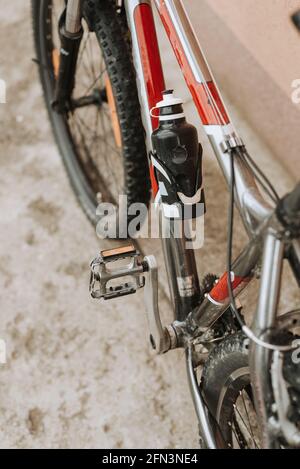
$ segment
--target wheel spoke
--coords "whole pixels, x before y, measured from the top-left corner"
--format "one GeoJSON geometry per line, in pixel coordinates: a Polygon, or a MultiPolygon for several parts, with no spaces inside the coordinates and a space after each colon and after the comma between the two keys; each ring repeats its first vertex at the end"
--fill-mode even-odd
{"type": "Polygon", "coordinates": [[[99,75],[94,79],[92,83],[85,91],[83,95],[86,96],[89,94],[89,93],[93,88],[96,84],[98,80],[100,80],[104,73],[105,73],[106,69],[102,70],[104,71],[101,71],[99,75]]]}
{"type": "Polygon", "coordinates": [[[239,426],[235,414],[233,417],[233,423],[232,427],[234,431],[235,436],[240,447],[241,445],[242,447],[242,449],[246,449],[248,447],[247,442],[239,426]]]}
{"type": "Polygon", "coordinates": [[[240,446],[241,443],[240,438],[237,432],[237,430],[235,424],[235,418],[233,424],[230,422],[230,426],[232,430],[232,432],[233,432],[238,445],[240,446]]]}
{"type": "MultiPolygon", "coordinates": [[[[251,432],[248,427],[243,417],[238,409],[238,408],[235,403],[233,406],[235,411],[237,412],[239,417],[243,424],[251,439],[252,439],[252,435],[251,432]]],[[[255,439],[253,439],[253,442],[256,448],[257,448],[257,445],[255,439]]]]}
{"type": "MultiPolygon", "coordinates": [[[[119,187],[116,177],[115,171],[113,170],[111,170],[111,165],[108,160],[108,153],[106,150],[107,148],[111,148],[112,150],[116,152],[114,148],[109,145],[106,139],[102,139],[105,145],[104,153],[104,157],[107,165],[109,168],[117,190],[118,192],[119,187]]],[[[100,117],[100,119],[102,123],[104,134],[106,134],[106,131],[104,121],[105,123],[103,116],[101,112],[100,117]]]]}
{"type": "Polygon", "coordinates": [[[92,72],[93,76],[94,80],[95,78],[96,80],[97,74],[95,70],[94,64],[93,51],[93,46],[92,41],[89,41],[90,47],[89,45],[89,49],[90,53],[89,51],[90,59],[91,59],[90,62],[92,72]]]}
{"type": "Polygon", "coordinates": [[[88,41],[89,41],[89,32],[84,39],[83,42],[82,46],[81,44],[81,49],[78,58],[77,66],[79,67],[81,65],[83,57],[83,55],[86,49],[88,41]]]}
{"type": "Polygon", "coordinates": [[[253,440],[255,444],[257,447],[254,435],[252,426],[251,421],[247,407],[245,402],[244,395],[244,390],[240,392],[240,395],[242,399],[243,404],[247,417],[249,424],[250,430],[253,440]]]}

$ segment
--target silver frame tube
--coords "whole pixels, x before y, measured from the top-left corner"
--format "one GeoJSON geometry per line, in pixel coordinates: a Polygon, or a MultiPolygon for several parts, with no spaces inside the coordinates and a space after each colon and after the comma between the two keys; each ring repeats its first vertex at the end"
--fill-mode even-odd
{"type": "Polygon", "coordinates": [[[204,441],[205,447],[208,449],[217,449],[217,447],[211,425],[209,421],[208,412],[202,396],[199,389],[193,365],[193,353],[190,345],[186,350],[186,360],[188,381],[191,393],[193,400],[194,406],[199,423],[200,433],[204,441]]]}
{"type": "MultiPolygon", "coordinates": [[[[269,342],[271,329],[275,324],[277,313],[281,282],[284,252],[284,242],[278,235],[279,232],[270,227],[267,232],[265,237],[262,264],[261,282],[260,284],[258,305],[254,320],[253,329],[257,337],[269,342]]],[[[253,342],[250,348],[250,367],[251,381],[253,386],[255,403],[260,425],[262,439],[264,448],[270,448],[274,447],[274,442],[267,412],[267,406],[270,402],[272,398],[272,391],[269,368],[271,351],[253,342]]]]}
{"type": "Polygon", "coordinates": [[[72,34],[77,34],[81,29],[82,7],[82,0],[68,0],[66,8],[66,15],[65,28],[67,33],[72,34]]]}
{"type": "Polygon", "coordinates": [[[201,294],[196,264],[195,253],[193,249],[187,249],[186,245],[190,240],[184,235],[184,222],[182,222],[181,230],[182,236],[176,237],[174,225],[179,222],[177,221],[166,219],[161,210],[160,217],[160,222],[162,237],[162,243],[165,263],[168,274],[169,287],[172,301],[174,308],[174,320],[184,321],[190,312],[199,302],[199,298],[201,294]]]}
{"type": "MultiPolygon", "coordinates": [[[[260,257],[262,242],[265,238],[264,249],[262,279],[260,290],[260,296],[255,323],[257,327],[256,333],[273,324],[276,318],[284,245],[283,241],[278,238],[276,229],[269,228],[274,208],[262,196],[252,174],[239,152],[235,158],[236,204],[242,218],[246,230],[250,238],[250,242],[234,265],[252,275],[260,257]]],[[[167,8],[195,78],[200,83],[204,82],[213,77],[186,13],[182,0],[164,0],[164,4],[167,8]]],[[[151,4],[151,0],[125,0],[129,28],[131,32],[134,65],[137,73],[137,82],[144,126],[146,130],[148,150],[151,150],[151,138],[152,128],[148,108],[148,102],[134,20],[134,10],[137,5],[143,3],[151,4]]],[[[260,403],[261,412],[260,419],[266,443],[270,445],[267,423],[266,406],[267,377],[267,352],[261,347],[255,346],[251,354],[253,363],[252,368],[254,385],[255,400],[260,403]]],[[[208,125],[204,127],[228,185],[231,184],[230,154],[224,152],[223,146],[224,140],[239,137],[232,123],[225,125],[208,125]]],[[[208,442],[208,446],[214,447],[214,442],[210,439],[211,431],[195,376],[192,359],[192,350],[188,347],[187,354],[188,376],[195,407],[203,434],[208,442]]],[[[170,275],[171,291],[175,300],[178,290],[177,281],[175,274],[182,265],[188,265],[186,251],[181,251],[181,258],[173,256],[176,245],[173,240],[165,239],[165,246],[166,258],[171,271],[170,275]]],[[[195,323],[202,324],[204,329],[210,326],[224,311],[228,305],[215,306],[205,299],[197,311],[193,312],[195,323]]],[[[300,252],[298,248],[296,257],[300,258],[300,252]]],[[[160,0],[154,0],[158,7],[160,0]]]]}

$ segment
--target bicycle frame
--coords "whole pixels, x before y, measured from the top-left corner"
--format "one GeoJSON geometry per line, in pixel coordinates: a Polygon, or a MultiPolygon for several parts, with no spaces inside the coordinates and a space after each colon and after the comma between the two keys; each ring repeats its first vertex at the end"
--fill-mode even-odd
{"type": "MultiPolygon", "coordinates": [[[[233,264],[232,281],[233,295],[237,296],[249,283],[253,276],[262,257],[261,281],[258,306],[254,321],[255,333],[263,337],[275,324],[277,312],[282,266],[285,253],[286,240],[284,230],[274,215],[274,208],[262,196],[257,187],[254,176],[242,157],[245,148],[231,120],[188,17],[182,0],[153,0],[170,41],[186,82],[198,111],[199,116],[228,185],[231,185],[231,165],[228,145],[232,144],[238,147],[235,157],[235,200],[250,241],[233,264]]],[[[227,310],[230,303],[227,282],[227,272],[223,275],[202,302],[196,265],[194,251],[185,247],[185,240],[172,237],[163,237],[164,256],[169,277],[171,297],[174,308],[174,327],[178,327],[178,333],[182,325],[192,324],[197,326],[197,332],[206,331],[227,310]],[[187,282],[192,286],[193,294],[187,294],[179,288],[180,281],[187,282]]],[[[129,28],[131,33],[133,59],[135,68],[143,121],[146,132],[148,150],[151,151],[151,135],[157,124],[157,120],[150,115],[150,111],[161,98],[165,85],[154,21],[151,0],[124,0],[129,28]]],[[[266,400],[271,392],[268,376],[268,366],[269,352],[255,344],[251,349],[250,358],[250,367],[256,405],[266,447],[273,447],[273,436],[269,429],[266,400]]],[[[187,367],[190,386],[196,410],[206,447],[215,448],[216,444],[203,399],[199,390],[193,364],[193,349],[187,346],[187,367]]],[[[299,272],[300,258],[300,245],[298,239],[294,244],[293,256],[294,270],[299,272]]],[[[159,199],[159,193],[153,169],[150,168],[153,196],[159,199]]],[[[80,1],[71,0],[78,7],[80,1]]]]}
{"type": "MultiPolygon", "coordinates": [[[[230,157],[222,150],[222,143],[226,140],[239,138],[223,102],[188,18],[181,0],[154,0],[157,8],[198,111],[200,118],[228,184],[230,186],[230,157]]],[[[165,87],[163,75],[150,0],[126,0],[125,2],[132,39],[133,57],[137,75],[137,80],[143,116],[143,120],[147,135],[148,150],[151,149],[151,133],[157,124],[157,120],[150,117],[150,110],[161,98],[161,93],[165,87]]],[[[251,238],[255,235],[262,221],[270,216],[273,209],[261,196],[252,174],[241,159],[237,159],[235,165],[237,205],[247,231],[251,238]]],[[[173,303],[177,305],[175,312],[175,318],[180,320],[190,312],[190,304],[182,299],[178,291],[177,277],[187,277],[192,279],[195,286],[195,294],[199,295],[197,276],[193,254],[187,250],[182,249],[180,259],[185,265],[185,272],[174,264],[174,253],[178,248],[179,243],[174,240],[164,239],[164,250],[170,278],[173,303]]],[[[216,308],[228,305],[228,295],[221,298],[219,293],[226,289],[227,277],[226,273],[210,294],[209,301],[205,307],[207,316],[217,319],[215,312],[216,308]]],[[[234,288],[239,290],[248,284],[251,277],[251,272],[259,256],[254,247],[251,248],[253,261],[249,272],[240,261],[235,267],[235,277],[234,288]]],[[[153,177],[153,195],[157,195],[158,189],[153,177]]]]}
{"type": "MultiPolygon", "coordinates": [[[[276,319],[285,242],[280,234],[281,230],[272,217],[274,209],[261,195],[252,174],[242,158],[237,157],[235,161],[236,203],[250,241],[233,265],[234,277],[232,284],[233,292],[235,296],[248,285],[254,274],[263,250],[261,282],[257,312],[254,322],[255,330],[259,334],[273,326],[276,319]]],[[[199,116],[229,187],[231,183],[230,155],[224,151],[224,142],[240,139],[230,118],[181,0],[154,0],[157,10],[196,106],[199,116]]],[[[150,111],[161,98],[161,94],[165,87],[152,9],[150,0],[125,0],[128,23],[132,39],[132,49],[144,125],[146,130],[148,150],[151,151],[151,134],[157,124],[157,120],[150,116],[150,111]]],[[[178,279],[190,279],[194,287],[194,299],[199,300],[200,292],[194,252],[183,247],[182,240],[165,237],[163,241],[165,258],[169,279],[171,295],[174,308],[175,320],[182,321],[188,317],[198,326],[198,330],[206,330],[228,309],[229,297],[226,272],[221,278],[203,302],[191,312],[191,302],[189,297],[182,297],[178,287],[178,279]]],[[[262,348],[256,345],[252,347],[251,356],[252,369],[251,374],[254,385],[254,393],[265,444],[268,448],[273,445],[269,430],[265,399],[270,393],[267,375],[269,354],[262,348]]],[[[195,377],[192,364],[192,353],[187,352],[187,360],[189,380],[195,406],[206,445],[211,448],[216,447],[195,377]]],[[[157,196],[158,188],[151,169],[153,195],[157,196]]],[[[299,246],[296,257],[299,264],[299,246]]]]}

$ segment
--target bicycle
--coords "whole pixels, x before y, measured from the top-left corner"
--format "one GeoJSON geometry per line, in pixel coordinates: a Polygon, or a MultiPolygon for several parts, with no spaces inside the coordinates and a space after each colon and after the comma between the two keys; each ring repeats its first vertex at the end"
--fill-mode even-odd
{"type": "MultiPolygon", "coordinates": [[[[171,301],[174,308],[174,321],[166,327],[161,322],[158,300],[158,269],[154,256],[142,258],[133,244],[101,252],[91,264],[91,293],[94,298],[110,299],[134,293],[140,288],[145,288],[151,346],[159,354],[177,348],[185,349],[188,379],[200,430],[200,446],[204,448],[282,448],[300,446],[300,367],[298,358],[300,310],[296,309],[278,317],[277,313],[283,260],[288,260],[296,280],[300,286],[300,184],[285,197],[279,198],[275,189],[247,152],[246,146],[234,127],[186,13],[181,0],[65,0],[32,0],[33,21],[38,64],[46,102],[55,136],[74,190],[86,214],[93,223],[99,221],[98,202],[116,203],[119,192],[127,195],[129,203],[149,204],[151,195],[161,207],[161,219],[167,221],[170,236],[162,236],[166,267],[169,279],[171,301]],[[229,223],[226,272],[220,277],[208,274],[202,283],[198,280],[194,251],[185,245],[191,236],[176,237],[176,222],[182,225],[185,220],[181,208],[190,207],[189,221],[201,216],[193,210],[199,204],[205,205],[201,171],[202,155],[194,130],[186,123],[181,100],[174,97],[171,90],[166,91],[151,5],[154,3],[167,33],[206,132],[230,190],[229,223]],[[247,326],[235,297],[255,278],[260,278],[259,300],[252,326],[247,326]],[[249,241],[239,256],[232,261],[232,243],[234,224],[234,203],[239,210],[249,241]],[[110,282],[125,277],[131,279],[110,287],[110,282]],[[124,258],[127,264],[116,268],[110,267],[124,258]],[[176,144],[170,147],[170,132],[176,144]],[[186,172],[175,171],[182,164],[186,172]]],[[[127,211],[125,223],[127,230],[132,216],[127,211]]],[[[299,15],[295,14],[294,23],[299,28],[299,15]]]]}

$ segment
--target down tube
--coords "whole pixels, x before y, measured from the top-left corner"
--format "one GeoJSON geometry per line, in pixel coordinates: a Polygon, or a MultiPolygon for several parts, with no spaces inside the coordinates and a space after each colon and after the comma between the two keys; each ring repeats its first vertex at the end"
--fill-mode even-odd
{"type": "MultiPolygon", "coordinates": [[[[162,98],[162,92],[165,88],[164,80],[151,4],[149,0],[126,0],[127,17],[132,39],[133,58],[137,76],[137,84],[142,111],[143,121],[147,136],[147,145],[149,152],[152,148],[151,141],[151,134],[158,124],[158,120],[150,117],[150,109],[156,105],[162,98]]],[[[163,248],[169,284],[175,319],[184,320],[194,306],[199,303],[200,291],[194,252],[190,249],[186,249],[185,244],[187,240],[183,238],[176,238],[171,227],[167,237],[162,233],[163,248]]],[[[150,168],[153,196],[157,196],[158,188],[151,166],[150,168]]]]}
{"type": "MultiPolygon", "coordinates": [[[[141,107],[141,111],[143,123],[146,133],[146,141],[148,153],[152,149],[151,140],[152,131],[157,127],[158,121],[156,118],[151,118],[150,113],[151,108],[155,106],[157,102],[162,99],[162,92],[165,88],[165,85],[154,21],[152,8],[150,0],[125,0],[125,4],[129,28],[131,33],[133,60],[136,72],[137,86],[141,107]]],[[[153,199],[159,190],[151,163],[149,161],[153,199]]]]}

